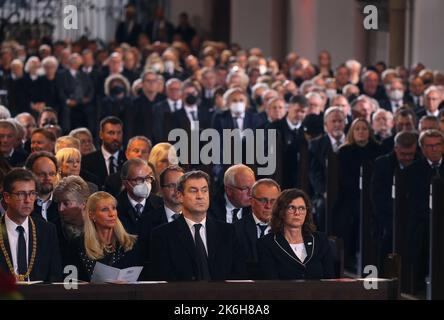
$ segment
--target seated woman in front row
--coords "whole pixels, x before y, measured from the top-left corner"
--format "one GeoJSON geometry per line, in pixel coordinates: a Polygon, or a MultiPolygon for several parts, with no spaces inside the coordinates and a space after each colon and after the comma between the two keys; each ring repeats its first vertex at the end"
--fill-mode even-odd
{"type": "Polygon", "coordinates": [[[122,269],[135,266],[142,266],[141,255],[136,244],[136,236],[128,234],[125,230],[117,215],[117,201],[113,196],[105,192],[100,191],[91,195],[88,199],[84,216],[84,236],[78,240],[80,262],[79,266],[81,269],[79,274],[86,274],[88,278],[83,280],[90,281],[96,262],[117,268],[122,269]]]}
{"type": "Polygon", "coordinates": [[[306,279],[321,279],[334,278],[334,263],[332,251],[327,237],[323,234],[315,231],[316,227],[313,223],[313,219],[311,211],[312,206],[308,197],[303,191],[296,189],[290,189],[282,192],[276,201],[272,211],[271,226],[272,232],[261,238],[257,242],[258,258],[260,274],[262,279],[279,280],[306,279]]]}

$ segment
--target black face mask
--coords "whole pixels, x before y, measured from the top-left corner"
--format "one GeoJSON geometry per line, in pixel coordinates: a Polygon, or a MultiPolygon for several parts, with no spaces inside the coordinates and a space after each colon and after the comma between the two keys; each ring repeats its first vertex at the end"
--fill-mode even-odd
{"type": "Polygon", "coordinates": [[[44,120],[46,121],[42,123],[42,127],[54,125],[57,125],[57,121],[54,119],[46,119],[48,120],[44,120]]]}
{"type": "Polygon", "coordinates": [[[349,96],[348,99],[349,103],[351,103],[355,100],[356,100],[358,96],[354,94],[353,94],[349,96]]]}
{"type": "Polygon", "coordinates": [[[292,93],[288,92],[286,94],[285,92],[284,99],[287,103],[288,103],[293,96],[292,93]]]}
{"type": "Polygon", "coordinates": [[[185,97],[185,103],[190,106],[192,106],[196,104],[197,104],[198,99],[197,96],[193,95],[194,94],[190,94],[185,97]]]}
{"type": "Polygon", "coordinates": [[[258,107],[262,105],[263,101],[261,96],[259,96],[255,98],[256,107],[257,105],[258,107]]]}
{"type": "Polygon", "coordinates": [[[299,87],[304,81],[305,80],[301,77],[297,77],[292,80],[296,83],[296,85],[299,87]]]}
{"type": "Polygon", "coordinates": [[[115,97],[123,93],[125,93],[125,89],[124,87],[119,85],[120,86],[115,86],[112,88],[111,88],[110,92],[111,96],[115,97]]]}

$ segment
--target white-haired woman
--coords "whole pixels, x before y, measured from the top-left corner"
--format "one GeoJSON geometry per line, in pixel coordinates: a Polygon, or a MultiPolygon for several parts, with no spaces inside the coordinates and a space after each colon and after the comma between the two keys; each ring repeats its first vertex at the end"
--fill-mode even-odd
{"type": "Polygon", "coordinates": [[[86,280],[90,280],[97,262],[120,269],[142,265],[141,256],[137,248],[136,243],[137,237],[127,233],[118,217],[117,208],[117,200],[111,195],[105,192],[100,191],[93,194],[89,197],[86,206],[84,218],[84,236],[79,242],[80,271],[79,274],[84,272],[87,276],[86,280]]]}
{"type": "MultiPolygon", "coordinates": [[[[55,156],[57,160],[59,169],[59,179],[61,179],[70,176],[79,176],[81,171],[81,154],[79,150],[75,148],[63,148],[58,151],[55,156]]],[[[90,189],[91,194],[98,191],[98,185],[91,181],[86,181],[90,189]]]]}

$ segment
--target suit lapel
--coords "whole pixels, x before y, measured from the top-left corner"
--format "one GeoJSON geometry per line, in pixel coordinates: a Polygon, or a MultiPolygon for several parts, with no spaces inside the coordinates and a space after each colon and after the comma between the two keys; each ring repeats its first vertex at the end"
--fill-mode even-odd
{"type": "Polygon", "coordinates": [[[257,227],[254,220],[252,214],[254,213],[250,213],[242,218],[244,221],[246,229],[247,234],[248,244],[251,248],[251,252],[254,252],[254,257],[256,260],[256,255],[257,255],[255,247],[256,246],[257,236],[257,227]]]}
{"type": "Polygon", "coordinates": [[[304,235],[304,243],[307,255],[307,256],[304,261],[304,264],[307,264],[313,256],[315,244],[314,236],[312,235],[304,235]]]}
{"type": "Polygon", "coordinates": [[[196,253],[195,244],[190,230],[182,214],[176,221],[172,222],[176,224],[178,230],[177,231],[177,235],[180,241],[179,242],[184,246],[188,253],[193,263],[193,266],[194,270],[197,270],[197,266],[196,253]]]}
{"type": "Polygon", "coordinates": [[[219,235],[219,231],[216,224],[211,218],[207,217],[206,224],[206,238],[207,242],[208,258],[208,262],[210,269],[210,270],[214,270],[213,266],[215,261],[215,255],[218,249],[221,238],[219,235]]]}

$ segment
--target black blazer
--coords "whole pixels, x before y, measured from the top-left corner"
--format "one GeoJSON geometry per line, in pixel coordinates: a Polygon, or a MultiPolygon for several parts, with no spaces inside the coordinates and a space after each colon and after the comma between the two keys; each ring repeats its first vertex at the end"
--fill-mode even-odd
{"type": "MultiPolygon", "coordinates": [[[[107,165],[106,167],[105,159],[102,153],[101,148],[83,157],[81,163],[82,170],[88,171],[89,173],[93,173],[97,178],[98,186],[100,190],[102,190],[106,179],[108,176],[107,165]]],[[[122,150],[119,153],[117,162],[118,164],[116,170],[119,171],[121,167],[126,160],[126,156],[122,150]]]]}
{"type": "Polygon", "coordinates": [[[152,227],[154,228],[163,224],[169,223],[168,222],[168,221],[164,205],[162,204],[152,211],[152,227]]]}
{"type": "Polygon", "coordinates": [[[153,142],[154,144],[162,142],[168,142],[168,134],[171,129],[173,129],[173,114],[171,110],[167,100],[162,101],[157,103],[153,107],[153,116],[156,120],[153,124],[153,142]]]}
{"type": "Polygon", "coordinates": [[[328,279],[334,277],[334,260],[332,251],[327,236],[321,233],[315,232],[310,235],[304,235],[304,242],[307,253],[305,261],[301,262],[292,249],[287,241],[281,233],[276,234],[270,233],[257,241],[257,245],[259,264],[259,271],[262,279],[271,280],[287,280],[310,279],[328,279]]]}
{"type": "Polygon", "coordinates": [[[258,237],[258,233],[257,235],[258,230],[257,226],[253,217],[253,213],[249,212],[248,214],[244,215],[241,220],[233,224],[235,228],[236,234],[240,241],[244,249],[245,255],[246,253],[246,258],[248,262],[257,262],[257,253],[256,244],[258,237]]]}
{"type": "Polygon", "coordinates": [[[329,155],[333,150],[329,136],[326,134],[321,137],[315,139],[311,141],[309,145],[310,157],[310,170],[309,175],[310,181],[314,191],[314,194],[318,196],[323,195],[326,191],[326,161],[329,155]]]}
{"type": "MultiPolygon", "coordinates": [[[[162,225],[154,229],[152,233],[152,253],[153,269],[156,279],[170,281],[189,281],[198,279],[198,271],[195,244],[190,230],[183,216],[170,223],[162,225]]],[[[206,234],[208,253],[208,264],[211,277],[211,280],[245,279],[246,272],[245,257],[232,225],[215,220],[207,216],[206,223],[206,234]]]]}
{"type": "Polygon", "coordinates": [[[23,167],[29,154],[23,149],[17,149],[19,150],[14,150],[14,151],[11,157],[7,158],[6,158],[11,166],[12,167],[23,167]]]}
{"type": "Polygon", "coordinates": [[[105,181],[104,187],[104,191],[105,191],[111,194],[115,197],[119,195],[123,188],[122,185],[122,181],[120,175],[120,171],[117,172],[108,176],[105,181]]]}
{"type": "MultiPolygon", "coordinates": [[[[62,273],[60,253],[58,245],[57,232],[55,226],[51,223],[46,222],[42,219],[33,219],[36,230],[36,237],[37,241],[36,254],[34,265],[30,275],[30,281],[58,282],[62,280],[62,273]]],[[[1,217],[1,224],[2,227],[0,232],[3,232],[3,237],[6,249],[12,262],[11,250],[9,244],[8,237],[5,226],[5,218],[1,217]]],[[[29,232],[30,234],[28,248],[28,266],[30,261],[33,246],[32,239],[32,228],[30,220],[29,223],[29,232]]],[[[1,269],[9,273],[9,269],[6,262],[4,255],[0,252],[0,269],[1,269]]]]}
{"type": "MultiPolygon", "coordinates": [[[[225,192],[224,190],[220,190],[220,192],[215,192],[208,211],[208,215],[215,219],[223,222],[227,222],[226,202],[225,199],[224,194],[225,196],[225,192]]],[[[251,214],[251,208],[250,206],[248,207],[242,208],[242,218],[246,215],[251,214]]]]}

